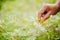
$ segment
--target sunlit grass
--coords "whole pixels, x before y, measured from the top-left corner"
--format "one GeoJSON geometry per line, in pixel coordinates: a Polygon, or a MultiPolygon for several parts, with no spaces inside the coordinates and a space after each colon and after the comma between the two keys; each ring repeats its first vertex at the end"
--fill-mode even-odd
{"type": "Polygon", "coordinates": [[[15,1],[8,1],[4,3],[4,5],[2,6],[2,9],[0,14],[1,16],[0,16],[0,31],[1,31],[1,37],[0,38],[1,38],[1,40],[37,40],[37,39],[40,40],[41,39],[41,40],[46,40],[49,39],[51,37],[50,35],[53,35],[54,34],[54,31],[53,31],[54,29],[53,29],[55,27],[55,25],[57,25],[60,26],[60,16],[57,15],[50,17],[48,20],[46,20],[46,23],[43,23],[41,22],[39,23],[39,22],[37,22],[38,21],[37,15],[39,10],[39,11],[42,5],[42,4],[45,4],[47,2],[42,0],[15,0],[15,1]],[[4,37],[4,39],[2,39],[2,36],[4,37]],[[36,37],[40,37],[40,39],[36,37]],[[42,35],[42,38],[40,36],[42,35]],[[42,39],[43,37],[44,39],[42,39]],[[51,26],[52,25],[52,26],[51,26]],[[52,30],[51,29],[52,29],[52,30]],[[50,33],[51,33],[51,34],[50,33]],[[50,34],[50,35],[49,34],[50,34]],[[48,38],[49,37],[49,38],[48,38]]]}

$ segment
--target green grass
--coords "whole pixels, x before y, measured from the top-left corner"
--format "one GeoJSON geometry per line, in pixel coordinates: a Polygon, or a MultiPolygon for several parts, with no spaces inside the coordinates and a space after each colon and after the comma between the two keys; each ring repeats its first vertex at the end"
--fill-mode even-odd
{"type": "Polygon", "coordinates": [[[46,20],[46,25],[42,24],[43,23],[38,23],[36,22],[37,18],[38,11],[39,11],[43,4],[49,3],[53,4],[51,3],[55,3],[55,0],[14,0],[13,1],[11,0],[6,1],[8,0],[2,0],[4,1],[0,0],[0,4],[1,2],[0,7],[1,5],[0,10],[0,40],[59,40],[60,38],[60,32],[59,34],[60,30],[60,12],[57,14],[53,16],[46,20]]]}

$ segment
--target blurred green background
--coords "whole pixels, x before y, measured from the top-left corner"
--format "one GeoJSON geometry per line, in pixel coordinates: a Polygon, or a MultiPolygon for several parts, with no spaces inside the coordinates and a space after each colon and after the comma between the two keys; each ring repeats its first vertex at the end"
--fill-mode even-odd
{"type": "Polygon", "coordinates": [[[57,1],[55,0],[0,0],[0,40],[60,40],[60,12],[59,12],[55,15],[46,20],[46,25],[42,24],[43,23],[38,23],[36,22],[37,18],[38,11],[39,11],[42,6],[42,5],[50,3],[48,4],[53,4],[57,1]]]}

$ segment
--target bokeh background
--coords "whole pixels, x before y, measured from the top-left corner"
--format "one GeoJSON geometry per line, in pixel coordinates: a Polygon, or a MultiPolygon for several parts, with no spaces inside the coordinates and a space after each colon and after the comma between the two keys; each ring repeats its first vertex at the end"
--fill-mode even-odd
{"type": "Polygon", "coordinates": [[[52,16],[48,19],[47,19],[45,24],[41,23],[38,23],[37,20],[38,12],[42,6],[42,5],[47,4],[53,4],[57,1],[55,0],[0,0],[0,40],[60,40],[60,13],[59,11],[56,15],[52,16]]]}

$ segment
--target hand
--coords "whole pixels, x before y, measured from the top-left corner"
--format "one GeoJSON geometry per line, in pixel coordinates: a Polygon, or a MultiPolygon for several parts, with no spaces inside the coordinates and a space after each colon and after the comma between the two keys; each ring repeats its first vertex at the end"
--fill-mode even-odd
{"type": "Polygon", "coordinates": [[[59,8],[58,7],[57,5],[53,4],[49,4],[42,6],[42,7],[38,13],[38,19],[44,21],[50,17],[50,15],[53,15],[57,13],[59,8]],[[42,16],[42,20],[41,18],[42,16]]]}

